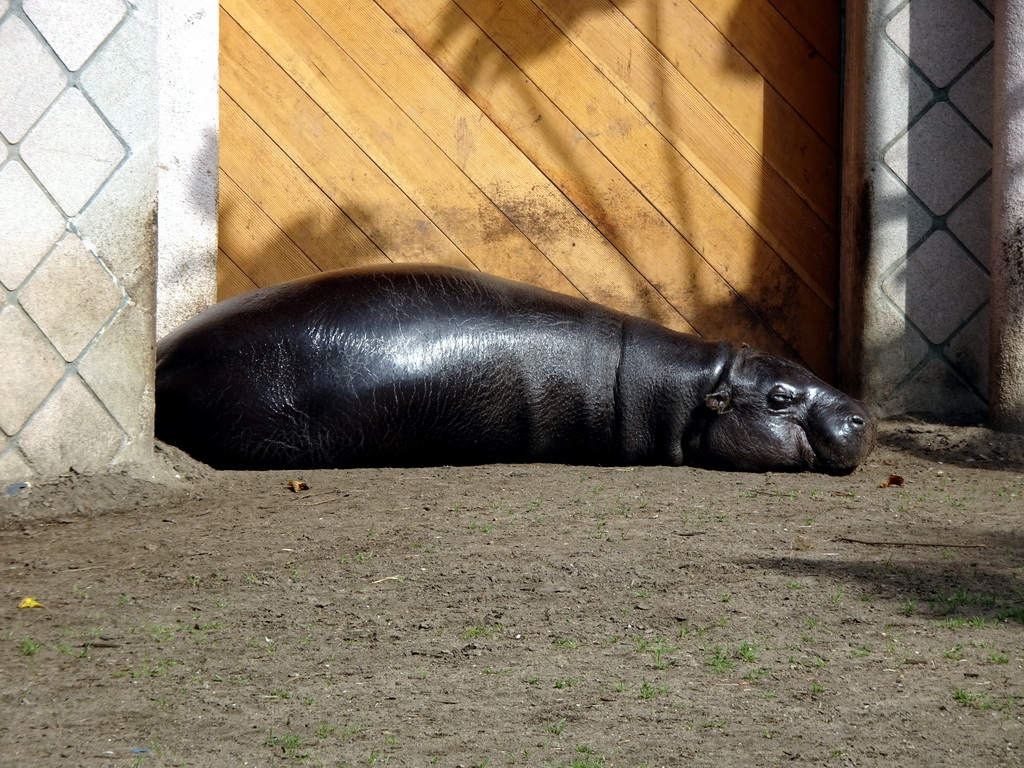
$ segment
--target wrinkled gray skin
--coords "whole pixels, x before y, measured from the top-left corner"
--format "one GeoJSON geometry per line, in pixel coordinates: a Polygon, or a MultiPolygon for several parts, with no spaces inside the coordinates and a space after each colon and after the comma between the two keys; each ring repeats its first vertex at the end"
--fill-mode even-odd
{"type": "Polygon", "coordinates": [[[329,273],[260,290],[217,304],[171,333],[158,344],[156,376],[156,436],[216,468],[255,469],[466,464],[545,461],[578,464],[691,464],[726,469],[849,472],[869,453],[875,425],[866,407],[822,382],[800,366],[774,356],[702,340],[587,302],[484,274],[443,267],[397,266],[329,273]]]}

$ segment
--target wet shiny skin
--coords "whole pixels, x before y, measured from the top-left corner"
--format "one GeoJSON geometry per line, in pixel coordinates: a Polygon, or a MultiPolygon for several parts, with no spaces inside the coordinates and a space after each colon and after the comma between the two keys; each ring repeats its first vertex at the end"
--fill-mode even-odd
{"type": "Polygon", "coordinates": [[[703,434],[703,452],[710,457],[708,464],[755,471],[776,470],[814,470],[832,473],[852,471],[874,447],[876,425],[866,405],[847,396],[813,376],[805,369],[781,358],[744,349],[738,352],[730,370],[727,385],[728,405],[709,420],[703,434]]]}
{"type": "Polygon", "coordinates": [[[234,298],[198,315],[159,343],[157,370],[157,436],[215,467],[244,469],[455,464],[536,461],[601,464],[694,464],[727,469],[850,471],[873,444],[874,423],[865,407],[822,382],[801,367],[777,357],[700,339],[588,302],[484,274],[451,268],[396,266],[322,274],[234,298]]]}

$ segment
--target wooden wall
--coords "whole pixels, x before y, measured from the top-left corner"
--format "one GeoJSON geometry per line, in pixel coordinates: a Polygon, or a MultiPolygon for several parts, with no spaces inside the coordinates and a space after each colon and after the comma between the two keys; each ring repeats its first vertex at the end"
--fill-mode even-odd
{"type": "Polygon", "coordinates": [[[834,373],[837,283],[839,0],[225,0],[221,3],[220,298],[323,270],[389,261],[429,261],[475,268],[608,304],[705,337],[742,341],[801,360],[827,379],[834,373]]]}

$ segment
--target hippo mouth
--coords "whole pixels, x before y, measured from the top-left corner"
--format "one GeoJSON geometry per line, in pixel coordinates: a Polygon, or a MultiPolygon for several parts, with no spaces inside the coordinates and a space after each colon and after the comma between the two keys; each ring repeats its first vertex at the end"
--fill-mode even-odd
{"type": "Polygon", "coordinates": [[[797,453],[804,467],[810,469],[818,467],[818,457],[811,443],[806,431],[803,427],[797,426],[795,433],[797,453]]]}

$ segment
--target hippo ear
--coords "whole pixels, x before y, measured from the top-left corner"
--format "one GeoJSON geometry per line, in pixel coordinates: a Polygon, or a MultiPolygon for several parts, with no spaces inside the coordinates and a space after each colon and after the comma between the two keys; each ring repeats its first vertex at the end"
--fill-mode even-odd
{"type": "Polygon", "coordinates": [[[705,401],[708,408],[720,414],[728,411],[731,405],[731,393],[726,389],[722,389],[708,395],[705,401]]]}

